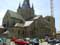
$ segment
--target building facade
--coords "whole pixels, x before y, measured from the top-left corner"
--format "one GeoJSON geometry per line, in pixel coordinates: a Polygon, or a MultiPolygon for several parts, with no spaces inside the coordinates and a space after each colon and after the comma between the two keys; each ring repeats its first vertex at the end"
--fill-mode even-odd
{"type": "MultiPolygon", "coordinates": [[[[45,37],[47,35],[51,35],[51,29],[50,22],[52,21],[48,20],[51,18],[48,18],[52,16],[48,16],[44,17],[40,15],[41,16],[35,15],[34,10],[33,4],[31,8],[30,5],[29,0],[24,0],[24,1],[21,8],[20,3],[18,9],[17,8],[17,12],[14,12],[10,10],[7,10],[7,11],[3,19],[3,24],[2,25],[7,29],[5,30],[10,30],[8,31],[12,33],[9,34],[10,37],[15,36],[20,38],[25,37],[45,37]]],[[[54,27],[54,32],[56,32],[55,25],[55,21],[54,22],[54,26],[53,29],[54,27]]],[[[52,17],[52,20],[55,20],[54,17],[52,17]]]]}
{"type": "Polygon", "coordinates": [[[4,27],[2,26],[0,26],[0,34],[4,32],[4,27]]]}
{"type": "Polygon", "coordinates": [[[59,41],[60,39],[60,31],[56,32],[56,37],[59,41]]]}

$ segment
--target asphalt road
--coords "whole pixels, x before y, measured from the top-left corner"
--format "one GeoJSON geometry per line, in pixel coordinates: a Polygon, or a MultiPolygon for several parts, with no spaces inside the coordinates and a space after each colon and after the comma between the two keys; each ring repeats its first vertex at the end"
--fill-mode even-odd
{"type": "MultiPolygon", "coordinates": [[[[44,42],[39,44],[40,45],[52,45],[47,43],[48,42],[44,42]]],[[[60,43],[56,44],[54,45],[60,45],[60,43]]]]}
{"type": "Polygon", "coordinates": [[[42,42],[44,43],[39,43],[39,45],[51,45],[46,42],[42,42]]]}
{"type": "MultiPolygon", "coordinates": [[[[52,45],[47,43],[48,42],[42,42],[44,43],[39,43],[39,45],[52,45]]],[[[9,45],[16,45],[14,43],[10,43],[9,45]]],[[[56,45],[60,45],[60,44],[56,44],[56,45]]]]}
{"type": "MultiPolygon", "coordinates": [[[[6,43],[8,44],[6,45],[16,45],[13,43],[11,43],[9,39],[8,39],[6,43]]],[[[48,42],[42,42],[44,43],[39,43],[39,45],[52,45],[47,43],[48,42]]],[[[60,44],[56,44],[56,45],[60,45],[60,44]]]]}

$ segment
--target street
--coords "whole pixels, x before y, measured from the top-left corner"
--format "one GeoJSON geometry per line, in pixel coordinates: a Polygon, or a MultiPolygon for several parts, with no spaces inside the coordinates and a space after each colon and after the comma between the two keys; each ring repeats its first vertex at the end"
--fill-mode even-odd
{"type": "MultiPolygon", "coordinates": [[[[16,44],[10,41],[10,39],[7,39],[6,41],[6,45],[16,45],[16,44]]],[[[50,45],[52,44],[48,44],[47,42],[41,42],[43,43],[39,42],[39,45],[50,45]]],[[[55,45],[60,45],[59,43],[55,45]]]]}
{"type": "MultiPolygon", "coordinates": [[[[40,45],[52,45],[47,43],[48,42],[44,42],[39,44],[40,45]]],[[[56,44],[54,45],[60,45],[60,43],[56,44]]]]}
{"type": "Polygon", "coordinates": [[[39,45],[51,45],[46,42],[42,42],[44,43],[39,43],[39,45]]]}

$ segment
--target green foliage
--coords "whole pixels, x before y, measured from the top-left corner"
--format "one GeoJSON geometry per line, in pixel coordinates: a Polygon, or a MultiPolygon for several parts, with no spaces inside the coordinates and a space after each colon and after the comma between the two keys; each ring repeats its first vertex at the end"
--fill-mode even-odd
{"type": "Polygon", "coordinates": [[[46,41],[44,39],[40,39],[41,44],[42,43],[46,41]]]}

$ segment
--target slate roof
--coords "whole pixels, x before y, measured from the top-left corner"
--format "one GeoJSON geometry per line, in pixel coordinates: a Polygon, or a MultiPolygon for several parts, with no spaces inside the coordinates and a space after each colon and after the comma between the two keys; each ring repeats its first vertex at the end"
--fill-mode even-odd
{"type": "Polygon", "coordinates": [[[41,16],[37,16],[32,19],[35,20],[39,18],[41,16]]]}
{"type": "Polygon", "coordinates": [[[7,31],[3,32],[3,34],[8,34],[9,33],[8,29],[7,31]]]}
{"type": "Polygon", "coordinates": [[[7,14],[8,12],[9,14],[12,18],[20,19],[24,21],[25,21],[21,15],[20,15],[16,12],[10,11],[12,10],[7,10],[7,14]]]}
{"type": "Polygon", "coordinates": [[[24,25],[25,26],[29,26],[35,21],[26,21],[24,25]]]}
{"type": "Polygon", "coordinates": [[[44,17],[41,18],[41,16],[37,16],[32,19],[34,20],[39,19],[40,18],[44,24],[44,22],[48,24],[50,23],[45,19],[44,20],[44,17]]]}
{"type": "Polygon", "coordinates": [[[24,24],[18,23],[17,23],[13,26],[18,27],[24,27],[24,24]]]}
{"type": "Polygon", "coordinates": [[[24,24],[18,23],[15,24],[15,27],[27,27],[31,25],[34,21],[25,21],[25,23],[24,24]]]}

